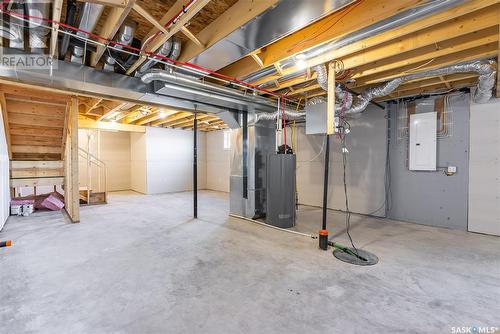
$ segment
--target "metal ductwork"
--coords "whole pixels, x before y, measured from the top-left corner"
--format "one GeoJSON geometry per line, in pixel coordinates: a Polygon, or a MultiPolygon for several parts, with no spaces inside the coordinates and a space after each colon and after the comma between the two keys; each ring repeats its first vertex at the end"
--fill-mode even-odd
{"type": "MultiPolygon", "coordinates": [[[[142,65],[136,73],[136,76],[140,76],[146,72],[158,62],[159,61],[153,58],[150,58],[142,65]]],[[[162,56],[167,57],[170,55],[172,48],[172,38],[169,38],[156,53],[162,56]]]]}
{"type": "Polygon", "coordinates": [[[141,79],[143,83],[148,84],[153,83],[154,90],[157,94],[184,99],[188,101],[195,101],[209,105],[219,106],[223,106],[228,109],[237,110],[246,110],[250,108],[261,111],[270,111],[275,109],[276,105],[265,98],[233,89],[210,83],[205,82],[194,77],[163,70],[154,69],[149,72],[142,75],[141,79]]]}
{"type": "MultiPolygon", "coordinates": [[[[173,60],[177,60],[180,55],[181,51],[181,40],[178,38],[174,36],[173,38],[172,36],[172,49],[169,56],[168,57],[173,60]]],[[[171,71],[172,73],[173,69],[171,66],[165,65],[165,69],[167,69],[171,71]]]]}
{"type": "MultiPolygon", "coordinates": [[[[443,0],[439,1],[430,1],[418,7],[410,9],[352,33],[330,43],[314,47],[303,54],[306,60],[310,59],[330,51],[341,48],[348,45],[375,35],[380,33],[385,32],[413,21],[430,15],[462,4],[466,0],[443,0]]],[[[277,74],[277,72],[274,66],[270,66],[242,78],[243,81],[253,82],[267,76],[277,74]]],[[[295,59],[292,57],[281,63],[281,67],[285,69],[295,65],[295,59]]],[[[298,75],[304,70],[299,70],[289,76],[298,75]]],[[[265,87],[267,83],[263,83],[258,87],[265,87]]]]}
{"type": "MultiPolygon", "coordinates": [[[[31,18],[28,23],[29,33],[29,46],[32,52],[36,53],[40,53],[47,48],[47,39],[50,29],[44,27],[45,23],[41,19],[37,19],[31,18]]],[[[25,5],[28,16],[33,17],[37,17],[50,18],[50,9],[51,1],[30,0],[26,0],[25,5]]]]}
{"type": "MultiPolygon", "coordinates": [[[[95,3],[90,3],[86,2],[81,5],[80,11],[80,15],[79,19],[78,28],[84,31],[92,32],[95,28],[98,21],[103,11],[104,7],[103,5],[95,3]]],[[[83,59],[85,51],[85,48],[80,46],[74,46],[71,58],[71,62],[81,64],[83,64],[83,59]]],[[[78,31],[76,35],[83,38],[88,38],[88,34],[78,31]]]]}
{"type": "Polygon", "coordinates": [[[392,92],[404,82],[410,81],[427,77],[444,76],[457,73],[467,73],[474,72],[479,74],[478,84],[472,100],[477,103],[486,103],[492,96],[492,90],[495,84],[496,68],[494,61],[475,61],[466,63],[421,72],[400,77],[392,80],[380,86],[367,89],[359,95],[356,103],[349,109],[344,112],[347,114],[353,114],[363,112],[369,103],[373,98],[386,96],[392,92]]]}
{"type": "MultiPolygon", "coordinates": [[[[1,33],[2,37],[9,40],[9,47],[15,49],[24,49],[24,30],[25,22],[22,20],[12,15],[9,19],[8,23],[4,21],[1,27],[1,33]]],[[[20,15],[24,15],[24,5],[18,3],[16,8],[13,8],[12,11],[20,15]]]]}
{"type": "Polygon", "coordinates": [[[328,14],[338,10],[355,1],[353,0],[281,0],[275,5],[268,9],[228,35],[194,58],[188,61],[198,65],[216,70],[220,69],[247,55],[250,52],[265,46],[289,34],[302,28],[328,14]]]}
{"type": "MultiPolygon", "coordinates": [[[[133,21],[127,20],[120,28],[117,34],[114,39],[117,42],[121,44],[114,47],[122,50],[122,45],[126,45],[128,46],[132,44],[133,39],[135,31],[137,27],[137,23],[133,21]]],[[[116,58],[120,57],[119,52],[114,50],[106,54],[104,59],[104,63],[103,70],[108,71],[114,71],[116,62],[117,62],[116,58]]]]}
{"type": "MultiPolygon", "coordinates": [[[[68,0],[67,2],[66,15],[66,24],[70,26],[74,26],[75,24],[77,9],[77,5],[76,0],[68,0]]],[[[65,56],[68,50],[70,42],[71,36],[67,34],[63,34],[60,45],[59,56],[62,60],[65,56]]],[[[68,32],[73,32],[68,28],[61,28],[68,32]]]]}

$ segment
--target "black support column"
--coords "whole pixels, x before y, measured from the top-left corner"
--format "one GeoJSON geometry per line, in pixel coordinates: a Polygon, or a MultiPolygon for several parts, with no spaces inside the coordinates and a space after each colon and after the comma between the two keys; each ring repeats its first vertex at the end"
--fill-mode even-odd
{"type": "Polygon", "coordinates": [[[194,140],[193,151],[193,214],[194,218],[197,218],[198,209],[197,204],[197,112],[196,110],[194,114],[193,127],[193,136],[194,140]]]}

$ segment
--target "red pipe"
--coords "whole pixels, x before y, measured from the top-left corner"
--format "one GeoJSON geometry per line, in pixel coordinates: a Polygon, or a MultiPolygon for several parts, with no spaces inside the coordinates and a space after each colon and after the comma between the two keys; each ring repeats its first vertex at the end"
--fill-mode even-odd
{"type": "MultiPolygon", "coordinates": [[[[143,53],[151,57],[154,57],[174,64],[179,66],[183,66],[201,71],[213,76],[223,79],[227,81],[236,83],[249,88],[277,97],[283,97],[283,95],[264,89],[258,87],[249,83],[237,79],[237,78],[221,74],[211,69],[191,63],[172,59],[155,53],[150,51],[145,51],[107,38],[64,23],[50,19],[31,15],[27,15],[14,12],[5,9],[6,2],[4,2],[1,9],[5,14],[21,18],[43,21],[52,24],[56,24],[62,27],[78,32],[84,33],[93,38],[104,42],[113,46],[119,46],[124,49],[130,50],[139,54],[143,53]]],[[[175,20],[174,16],[173,20],[175,20]]]]}

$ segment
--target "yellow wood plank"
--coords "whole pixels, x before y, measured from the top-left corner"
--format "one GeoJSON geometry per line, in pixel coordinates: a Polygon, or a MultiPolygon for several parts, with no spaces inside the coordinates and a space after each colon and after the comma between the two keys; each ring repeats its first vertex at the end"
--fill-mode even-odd
{"type": "MultiPolygon", "coordinates": [[[[450,9],[407,24],[384,33],[374,35],[341,48],[335,49],[308,60],[308,66],[313,66],[327,62],[333,59],[341,59],[344,63],[346,68],[352,68],[402,53],[460,36],[468,34],[496,25],[498,21],[494,14],[499,0],[474,0],[450,9]]],[[[287,75],[299,70],[294,66],[284,69],[281,75],[275,75],[264,77],[252,83],[258,84],[275,79],[282,75],[287,75]]]]}
{"type": "Polygon", "coordinates": [[[49,169],[60,169],[64,168],[64,162],[62,161],[18,161],[12,160],[14,161],[10,161],[10,168],[13,169],[24,169],[28,168],[49,169]]]}
{"type": "Polygon", "coordinates": [[[179,59],[182,61],[189,61],[208,48],[234,31],[278,2],[278,0],[240,0],[219,16],[211,23],[198,33],[197,37],[204,45],[203,47],[192,41],[188,41],[183,45],[182,52],[179,59]]]}
{"type": "Polygon", "coordinates": [[[57,56],[57,48],[58,34],[59,24],[56,22],[60,22],[61,14],[62,10],[63,0],[54,0],[52,4],[52,21],[53,19],[52,25],[50,41],[50,45],[49,54],[51,58],[56,58],[57,56]]]}
{"type": "MultiPolygon", "coordinates": [[[[168,39],[181,30],[181,28],[187,24],[204,6],[210,2],[210,0],[199,0],[192,4],[189,8],[176,22],[175,24],[168,29],[168,33],[161,34],[155,39],[146,47],[147,51],[151,51],[153,52],[159,49],[168,39]]],[[[141,57],[127,70],[127,74],[130,74],[136,70],[146,59],[146,57],[141,57]]]]}
{"type": "Polygon", "coordinates": [[[203,48],[204,46],[204,44],[185,26],[181,28],[181,32],[187,37],[194,43],[198,46],[203,48]]]}
{"type": "Polygon", "coordinates": [[[1,113],[3,121],[4,130],[6,138],[7,145],[9,158],[12,159],[11,142],[11,132],[9,122],[9,118],[6,103],[5,94],[2,92],[0,92],[0,103],[1,113]]]}
{"type": "Polygon", "coordinates": [[[23,187],[30,187],[47,186],[51,186],[58,185],[60,186],[64,184],[64,178],[62,177],[50,177],[46,178],[39,178],[17,179],[11,179],[10,182],[10,187],[14,188],[23,187]]]}
{"type": "Polygon", "coordinates": [[[115,122],[100,122],[88,119],[78,119],[78,127],[81,128],[97,129],[108,130],[114,130],[118,131],[135,132],[143,133],[146,131],[145,127],[136,125],[119,123],[115,122]]]}

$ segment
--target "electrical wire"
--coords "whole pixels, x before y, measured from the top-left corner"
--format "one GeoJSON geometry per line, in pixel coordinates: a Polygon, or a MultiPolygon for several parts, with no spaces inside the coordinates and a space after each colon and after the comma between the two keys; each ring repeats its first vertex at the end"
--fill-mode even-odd
{"type": "Polygon", "coordinates": [[[347,136],[343,135],[341,140],[342,154],[343,176],[343,183],[345,199],[345,210],[346,208],[345,217],[346,233],[349,239],[353,249],[357,256],[359,257],[358,250],[353,241],[352,237],[350,233],[350,222],[351,214],[349,206],[348,194],[346,177],[347,161],[347,153],[348,151],[346,145],[346,137],[347,136]]]}

